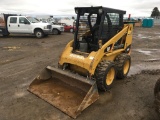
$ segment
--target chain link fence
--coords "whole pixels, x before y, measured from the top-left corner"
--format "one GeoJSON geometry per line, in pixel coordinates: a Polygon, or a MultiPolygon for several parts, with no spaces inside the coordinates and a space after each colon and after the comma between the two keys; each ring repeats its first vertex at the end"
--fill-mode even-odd
{"type": "Polygon", "coordinates": [[[155,17],[154,21],[154,25],[160,25],[160,19],[156,19],[155,17]]]}

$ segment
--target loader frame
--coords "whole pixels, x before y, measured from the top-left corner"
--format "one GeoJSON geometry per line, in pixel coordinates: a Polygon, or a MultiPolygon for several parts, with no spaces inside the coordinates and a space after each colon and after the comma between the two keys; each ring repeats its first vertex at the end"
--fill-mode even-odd
{"type": "MultiPolygon", "coordinates": [[[[74,40],[68,43],[68,44],[62,54],[59,61],[59,66],[63,68],[69,65],[75,66],[73,67],[75,71],[80,72],[85,75],[91,77],[94,75],[96,67],[100,61],[105,60],[114,61],[117,55],[124,53],[130,54],[131,50],[132,36],[133,27],[132,24],[123,24],[123,16],[126,12],[125,11],[108,8],[100,7],[76,7],[75,10],[77,14],[77,18],[76,27],[77,29],[74,36],[74,40]],[[101,20],[99,20],[99,19],[95,22],[100,24],[99,35],[97,41],[95,44],[98,46],[96,50],[91,51],[87,52],[83,52],[78,49],[78,47],[81,42],[79,39],[82,37],[82,39],[89,35],[92,35],[92,27],[89,19],[90,15],[88,17],[90,30],[80,36],[78,33],[80,31],[79,26],[79,21],[80,15],[82,15],[86,12],[90,13],[99,14],[96,16],[99,16],[101,20]],[[109,23],[108,24],[108,29],[112,29],[112,31],[108,32],[108,34],[106,33],[109,37],[105,40],[102,35],[103,33],[103,26],[104,18],[107,13],[117,13],[119,16],[119,24],[115,31],[114,27],[111,22],[109,23]],[[102,11],[100,14],[98,13],[101,9],[102,11]]],[[[107,19],[110,21],[108,17],[107,19]]]]}

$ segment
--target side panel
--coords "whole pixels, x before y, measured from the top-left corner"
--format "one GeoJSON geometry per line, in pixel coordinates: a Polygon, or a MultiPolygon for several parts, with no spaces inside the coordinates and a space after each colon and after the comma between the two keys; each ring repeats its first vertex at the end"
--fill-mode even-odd
{"type": "Polygon", "coordinates": [[[132,40],[131,38],[132,34],[133,26],[130,25],[124,26],[124,28],[117,34],[113,37],[106,43],[102,46],[102,48],[98,50],[96,56],[94,58],[93,64],[92,62],[90,66],[92,66],[90,70],[88,71],[93,75],[98,64],[102,59],[105,55],[105,59],[106,59],[110,60],[112,57],[112,62],[116,56],[117,55],[123,52],[124,52],[128,45],[129,46],[131,44],[132,40]],[[126,40],[124,44],[124,48],[118,49],[119,50],[114,50],[114,46],[117,41],[125,35],[126,33],[126,40]]]}
{"type": "Polygon", "coordinates": [[[18,33],[18,17],[16,16],[10,16],[8,19],[7,23],[8,31],[11,33],[18,33]]]}
{"type": "Polygon", "coordinates": [[[29,21],[24,17],[19,16],[18,19],[18,32],[21,33],[32,33],[32,27],[29,21]]]}

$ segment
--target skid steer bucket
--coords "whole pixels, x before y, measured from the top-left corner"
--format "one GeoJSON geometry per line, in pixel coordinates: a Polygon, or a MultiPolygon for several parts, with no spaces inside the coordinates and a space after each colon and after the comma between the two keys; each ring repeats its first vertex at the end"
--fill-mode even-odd
{"type": "Polygon", "coordinates": [[[99,96],[97,88],[95,81],[91,80],[75,74],[55,68],[51,67],[52,66],[47,66],[38,77],[34,79],[34,80],[30,85],[28,89],[31,92],[38,96],[59,109],[70,116],[74,118],[75,118],[86,108],[94,102],[99,98],[99,96]]]}

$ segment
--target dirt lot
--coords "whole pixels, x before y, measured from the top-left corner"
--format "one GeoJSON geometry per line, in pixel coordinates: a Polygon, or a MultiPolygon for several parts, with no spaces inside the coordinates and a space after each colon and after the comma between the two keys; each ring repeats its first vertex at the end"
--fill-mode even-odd
{"type": "MultiPolygon", "coordinates": [[[[73,38],[73,34],[68,33],[64,33],[60,35],[49,36],[43,39],[37,39],[32,36],[11,36],[7,38],[0,37],[0,80],[0,120],[71,120],[71,118],[46,102],[27,91],[27,88],[31,82],[40,72],[45,66],[50,65],[57,65],[58,60],[59,56],[67,42],[73,38]]],[[[160,76],[160,26],[156,26],[152,28],[138,28],[138,27],[134,29],[132,51],[131,58],[132,56],[132,65],[130,70],[129,75],[126,79],[122,80],[115,80],[112,90],[104,93],[100,92],[100,99],[98,100],[92,105],[82,112],[82,114],[76,119],[81,120],[159,120],[159,119],[154,109],[154,102],[153,89],[156,81],[160,76]]]]}

